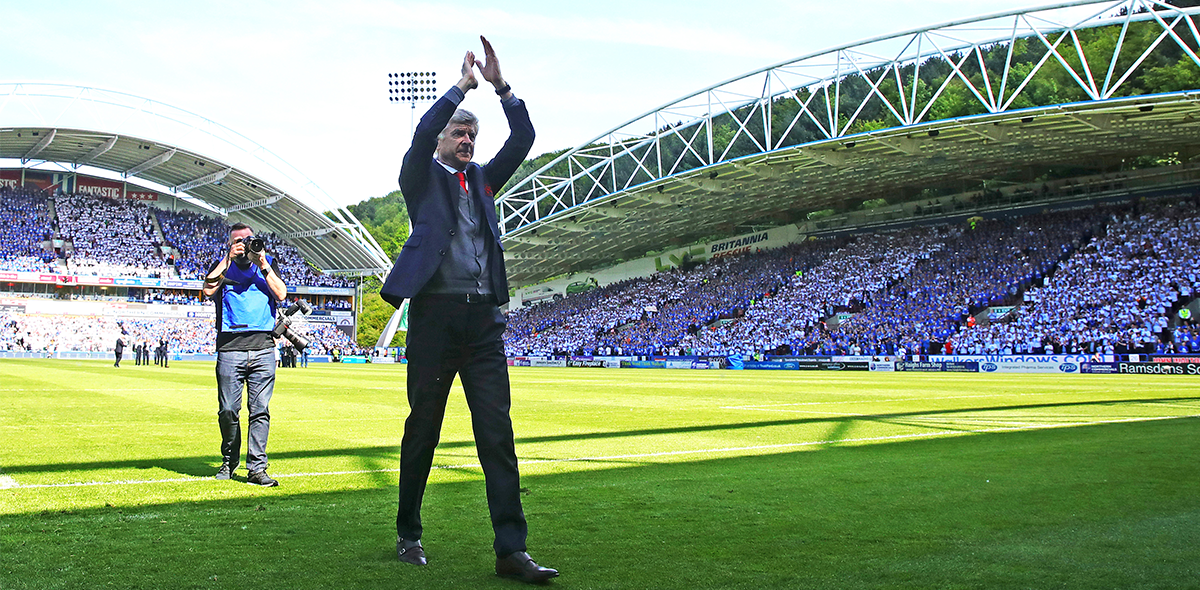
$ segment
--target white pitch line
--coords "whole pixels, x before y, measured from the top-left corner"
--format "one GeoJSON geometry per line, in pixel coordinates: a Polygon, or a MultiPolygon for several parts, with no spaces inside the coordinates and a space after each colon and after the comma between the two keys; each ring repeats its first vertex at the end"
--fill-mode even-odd
{"type": "MultiPolygon", "coordinates": [[[[599,461],[606,462],[625,460],[688,455],[710,455],[752,451],[864,442],[876,442],[1002,432],[1014,432],[1109,424],[1157,421],[1200,417],[1200,413],[1191,415],[1146,417],[1053,424],[1041,424],[1025,426],[984,428],[971,430],[946,430],[908,434],[762,445],[615,455],[519,461],[523,465],[599,461]]],[[[57,488],[118,485],[147,485],[151,484],[214,481],[211,477],[191,477],[151,480],[129,480],[17,485],[9,489],[57,488]]],[[[275,474],[275,478],[319,477],[345,475],[355,475],[399,472],[397,468],[356,470],[275,474]]],[[[433,466],[434,470],[482,468],[478,463],[433,466]]]]}
{"type": "MultiPolygon", "coordinates": [[[[27,430],[45,429],[50,428],[56,429],[69,428],[109,428],[128,425],[128,422],[94,422],[92,423],[59,423],[37,424],[0,424],[0,429],[27,430]]],[[[387,421],[392,422],[403,421],[406,416],[399,414],[392,416],[386,416],[365,418],[334,418],[312,419],[285,419],[289,424],[298,423],[330,423],[387,421]]],[[[187,422],[156,422],[152,428],[143,429],[143,432],[150,430],[158,430],[183,426],[195,426],[210,427],[211,420],[206,413],[202,420],[187,422]]]]}
{"type": "Polygon", "coordinates": [[[1025,396],[1037,396],[1052,395],[1048,393],[1037,393],[1015,394],[1002,393],[1000,394],[989,394],[935,397],[914,397],[908,398],[886,399],[838,400],[815,402],[801,402],[759,405],[723,406],[719,409],[754,410],[770,411],[775,408],[798,406],[861,403],[907,402],[931,400],[968,399],[983,398],[1025,396]]]}
{"type": "MultiPolygon", "coordinates": [[[[60,387],[26,388],[0,388],[0,392],[43,393],[48,392],[60,392],[109,393],[116,391],[121,393],[144,392],[161,392],[163,388],[79,388],[64,385],[60,387]]],[[[338,386],[304,386],[302,391],[344,391],[346,387],[338,386]]],[[[172,392],[216,392],[216,386],[208,387],[176,388],[171,389],[172,392]]],[[[401,387],[396,386],[356,386],[355,390],[401,391],[401,387]]]]}

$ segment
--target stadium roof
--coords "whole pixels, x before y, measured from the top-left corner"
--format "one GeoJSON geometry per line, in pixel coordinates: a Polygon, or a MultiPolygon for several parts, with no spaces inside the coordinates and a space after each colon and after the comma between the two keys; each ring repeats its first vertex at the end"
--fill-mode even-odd
{"type": "Polygon", "coordinates": [[[302,174],[261,146],[228,129],[192,113],[132,95],[98,89],[52,84],[0,84],[0,169],[4,160],[14,160],[16,166],[63,173],[77,173],[124,180],[176,196],[231,220],[245,221],[257,229],[275,232],[296,248],[312,263],[326,272],[356,275],[381,273],[391,268],[386,255],[351,213],[338,205],[302,174]],[[49,120],[56,124],[29,124],[49,120]]]}
{"type": "Polygon", "coordinates": [[[1200,32],[1191,18],[1200,8],[1177,8],[1146,0],[1086,0],[950,23],[812,54],[726,81],[658,108],[563,154],[501,195],[498,201],[511,283],[522,285],[722,234],[728,235],[789,223],[811,211],[848,206],[872,199],[914,195],[920,188],[993,178],[1019,170],[1039,172],[1050,166],[1105,167],[1132,156],[1180,151],[1183,159],[1200,153],[1200,91],[1126,97],[1128,79],[1147,56],[1165,46],[1200,66],[1192,47],[1200,42],[1200,32]],[[1088,100],[1031,108],[1016,108],[1030,80],[1051,70],[1048,62],[1064,69],[1088,100]],[[965,87],[985,111],[977,116],[934,120],[932,108],[950,86],[965,87]],[[1085,56],[1078,32],[1108,25],[1121,27],[1119,46],[1106,54],[1085,56]],[[999,65],[991,50],[1021,38],[1043,55],[1032,71],[1015,69],[1011,55],[999,65]],[[1157,40],[1145,47],[1124,47],[1142,56],[1133,65],[1117,60],[1131,22],[1160,26],[1157,40]],[[872,102],[883,107],[896,125],[861,133],[854,127],[859,114],[872,102]],[[930,59],[942,60],[945,70],[940,88],[913,81],[930,59]],[[818,140],[789,144],[788,134],[800,124],[818,131],[818,140]],[[860,95],[848,97],[853,82],[860,95]]]}

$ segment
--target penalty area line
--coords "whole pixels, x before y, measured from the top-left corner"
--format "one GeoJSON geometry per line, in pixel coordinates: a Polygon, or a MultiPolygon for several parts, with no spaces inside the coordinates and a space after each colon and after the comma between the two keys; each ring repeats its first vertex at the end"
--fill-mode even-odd
{"type": "MultiPolygon", "coordinates": [[[[519,461],[520,465],[550,464],[578,462],[605,462],[674,456],[697,455],[716,455],[741,452],[771,450],[840,444],[877,442],[933,438],[979,434],[1030,431],[1085,426],[1198,418],[1200,414],[1189,415],[1140,417],[1105,420],[1012,426],[1003,426],[965,430],[942,430],[905,434],[760,445],[613,455],[549,459],[539,459],[519,461]]],[[[4,488],[0,479],[0,489],[24,489],[127,485],[141,485],[214,481],[212,477],[187,477],[166,479],[99,481],[41,484],[20,484],[13,480],[14,485],[4,488]]],[[[276,479],[393,473],[399,473],[399,468],[330,471],[274,474],[276,479]]],[[[432,466],[436,470],[478,469],[482,466],[477,463],[432,466]]],[[[5,477],[0,471],[0,478],[5,477]]]]}

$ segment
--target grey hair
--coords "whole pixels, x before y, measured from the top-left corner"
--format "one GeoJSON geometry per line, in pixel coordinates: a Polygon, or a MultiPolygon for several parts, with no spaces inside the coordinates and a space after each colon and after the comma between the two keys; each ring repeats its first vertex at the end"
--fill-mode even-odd
{"type": "Polygon", "coordinates": [[[458,125],[466,125],[471,127],[477,135],[479,128],[479,120],[475,115],[466,109],[458,108],[448,122],[442,133],[439,133],[438,140],[444,136],[445,129],[458,125]]]}

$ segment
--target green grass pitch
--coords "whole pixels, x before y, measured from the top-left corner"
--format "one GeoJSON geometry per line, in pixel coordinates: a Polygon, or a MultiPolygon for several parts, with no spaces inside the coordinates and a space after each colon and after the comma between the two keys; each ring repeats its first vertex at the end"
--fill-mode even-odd
{"type": "MultiPolygon", "coordinates": [[[[1193,377],[547,369],[513,368],[513,412],[533,557],[563,574],[550,585],[562,588],[1197,588],[1200,580],[1200,389],[1193,377]]],[[[423,511],[429,567],[419,568],[397,562],[394,551],[398,446],[406,413],[404,366],[317,366],[279,371],[272,407],[270,470],[282,486],[265,490],[237,481],[214,481],[219,445],[213,364],[176,362],[168,369],[85,361],[0,360],[0,589],[73,588],[514,588],[520,583],[495,577],[485,497],[461,390],[455,385],[423,511]]]]}

